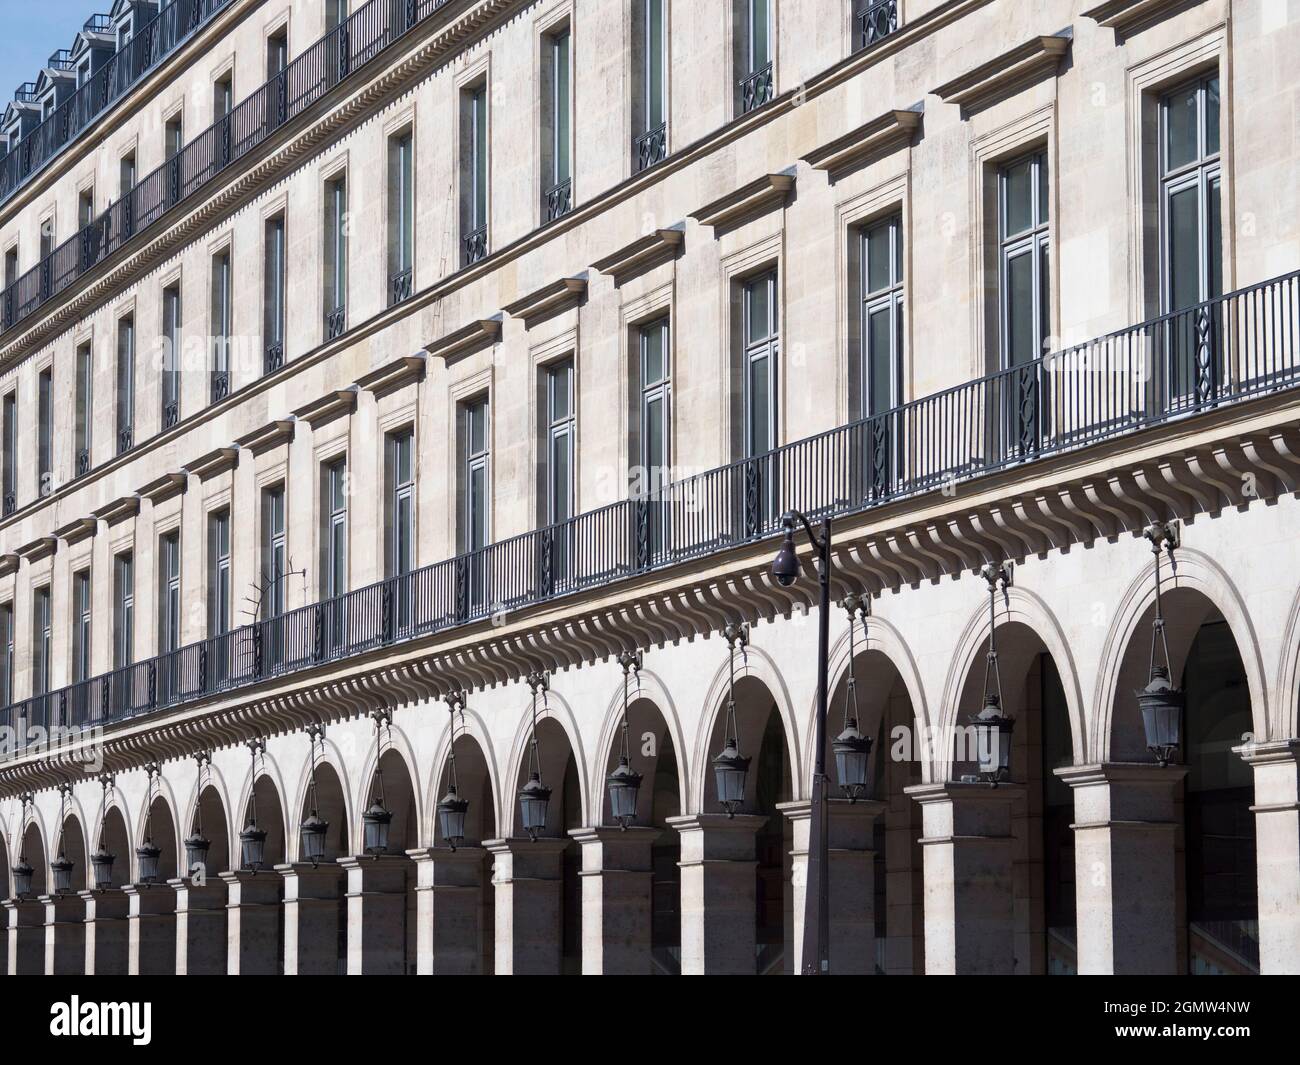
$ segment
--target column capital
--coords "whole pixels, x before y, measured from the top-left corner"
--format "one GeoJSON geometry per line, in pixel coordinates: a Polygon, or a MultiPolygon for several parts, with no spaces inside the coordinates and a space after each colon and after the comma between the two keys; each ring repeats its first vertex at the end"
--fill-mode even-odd
{"type": "Polygon", "coordinates": [[[406,850],[406,856],[418,864],[431,863],[474,866],[482,863],[485,859],[487,851],[484,847],[470,846],[464,846],[453,849],[445,847],[414,848],[406,850]]]}
{"type": "Polygon", "coordinates": [[[1300,765],[1300,739],[1291,738],[1274,741],[1267,741],[1251,744],[1242,744],[1231,749],[1237,754],[1251,766],[1285,764],[1300,765]]]}
{"type": "Polygon", "coordinates": [[[1053,770],[1053,774],[1074,788],[1100,784],[1173,785],[1181,781],[1188,773],[1188,767],[1174,764],[1162,766],[1155,763],[1108,762],[1085,765],[1062,766],[1053,770]]]}
{"type": "Polygon", "coordinates": [[[532,840],[527,837],[514,837],[485,840],[482,845],[485,850],[494,855],[525,855],[530,853],[545,854],[558,854],[565,850],[569,844],[569,839],[558,837],[540,837],[536,840],[532,840]]]}
{"type": "Polygon", "coordinates": [[[754,862],[755,858],[755,837],[770,819],[764,816],[738,814],[732,818],[720,813],[700,813],[667,818],[667,824],[678,832],[682,839],[682,861],[717,860],[742,861],[754,862]]]}
{"type": "Polygon", "coordinates": [[[1077,831],[1102,827],[1139,829],[1144,830],[1156,827],[1172,830],[1179,824],[1180,784],[1187,775],[1188,767],[1179,765],[1160,766],[1154,763],[1102,763],[1093,765],[1060,767],[1053,772],[1074,790],[1074,822],[1071,827],[1077,831]]]}

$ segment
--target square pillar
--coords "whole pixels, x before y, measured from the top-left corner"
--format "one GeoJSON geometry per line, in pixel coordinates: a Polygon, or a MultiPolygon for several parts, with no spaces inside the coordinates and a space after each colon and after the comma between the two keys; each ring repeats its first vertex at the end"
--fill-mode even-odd
{"type": "Polygon", "coordinates": [[[40,902],[33,900],[21,901],[15,898],[3,900],[2,904],[6,912],[8,932],[8,957],[7,970],[10,975],[43,975],[45,971],[45,910],[40,902]]]}
{"type": "Polygon", "coordinates": [[[416,863],[417,885],[417,975],[479,975],[482,970],[482,904],[486,851],[480,847],[462,847],[453,850],[446,848],[411,849],[405,853],[416,863]]]}
{"type": "Polygon", "coordinates": [[[273,871],[254,872],[247,870],[221,872],[220,876],[227,893],[226,912],[225,964],[230,975],[276,975],[282,972],[284,955],[282,944],[284,879],[273,871]]]}
{"type": "Polygon", "coordinates": [[[205,884],[195,884],[188,878],[173,878],[167,883],[175,892],[176,975],[224,975],[226,971],[226,893],[224,884],[210,880],[205,884]]]}
{"type": "Polygon", "coordinates": [[[581,875],[582,921],[582,974],[631,974],[648,975],[652,973],[652,846],[662,833],[659,829],[640,827],[601,827],[572,829],[568,834],[580,843],[582,859],[581,875]]]}
{"type": "Polygon", "coordinates": [[[85,975],[124,976],[129,973],[129,902],[126,895],[119,889],[110,889],[103,892],[84,890],[78,893],[84,907],[85,975]]]}
{"type": "Polygon", "coordinates": [[[1180,972],[1178,900],[1182,877],[1177,852],[1181,790],[1187,767],[1112,763],[1099,765],[1062,767],[1054,772],[1073,788],[1076,871],[1075,877],[1078,965],[1079,974],[1170,975],[1180,972]]]}
{"type": "Polygon", "coordinates": [[[411,861],[403,855],[341,857],[337,860],[346,872],[347,923],[347,975],[404,975],[406,971],[406,878],[411,861]]]}
{"type": "Polygon", "coordinates": [[[1257,887],[1261,975],[1300,974],[1300,738],[1235,748],[1253,769],[1255,782],[1255,804],[1250,808],[1256,817],[1257,887]]]}
{"type": "Polygon", "coordinates": [[[756,974],[756,834],[769,820],[764,816],[703,813],[669,818],[667,824],[679,833],[681,840],[680,876],[681,970],[683,975],[721,974],[748,975],[756,974]]]}
{"type": "Polygon", "coordinates": [[[165,884],[148,885],[125,885],[122,889],[128,900],[128,920],[129,940],[128,975],[174,975],[176,962],[176,927],[175,916],[176,892],[165,884]]]}
{"type": "Polygon", "coordinates": [[[924,890],[925,973],[929,974],[1012,974],[1015,968],[1015,933],[1013,876],[1014,854],[1012,827],[1013,805],[1024,800],[1023,785],[959,781],[917,785],[904,789],[921,805],[924,890]]]}
{"type": "Polygon", "coordinates": [[[559,975],[562,965],[563,856],[569,840],[543,837],[535,841],[524,838],[486,840],[483,845],[494,858],[492,880],[495,893],[495,972],[499,975],[559,975]]]}
{"type": "MultiPolygon", "coordinates": [[[[830,799],[827,816],[830,972],[834,975],[876,974],[875,903],[873,831],[876,819],[886,810],[885,802],[862,799],[852,803],[842,799],[830,799]]],[[[811,800],[779,804],[778,809],[791,821],[793,830],[792,869],[793,903],[792,938],[793,973],[801,972],[805,914],[807,910],[807,867],[811,822],[811,800]]]]}
{"type": "Polygon", "coordinates": [[[346,951],[340,944],[345,924],[341,910],[347,905],[344,898],[345,870],[333,862],[326,862],[316,867],[306,862],[276,865],[273,870],[283,879],[283,948],[284,954],[283,971],[285,975],[338,975],[343,971],[341,960],[346,951]]]}
{"type": "Polygon", "coordinates": [[[42,895],[39,899],[45,910],[45,942],[44,969],[45,975],[83,975],[86,960],[84,906],[77,894],[42,895]]]}

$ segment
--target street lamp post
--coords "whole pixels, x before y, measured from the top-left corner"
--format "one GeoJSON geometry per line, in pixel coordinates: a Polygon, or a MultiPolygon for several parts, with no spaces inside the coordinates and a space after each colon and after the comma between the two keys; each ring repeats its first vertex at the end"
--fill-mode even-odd
{"type": "Polygon", "coordinates": [[[811,794],[810,832],[801,975],[829,974],[829,906],[826,760],[825,756],[828,701],[828,658],[831,575],[831,521],[822,519],[820,536],[801,512],[793,510],[783,516],[784,539],[771,567],[772,576],[784,587],[790,587],[798,577],[800,569],[794,543],[796,521],[802,524],[819,562],[820,606],[818,636],[818,698],[814,743],[815,763],[811,794]]]}

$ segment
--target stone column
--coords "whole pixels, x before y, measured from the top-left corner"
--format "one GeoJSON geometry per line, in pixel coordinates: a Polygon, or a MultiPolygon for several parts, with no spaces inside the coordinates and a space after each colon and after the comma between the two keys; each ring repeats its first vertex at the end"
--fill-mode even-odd
{"type": "Polygon", "coordinates": [[[44,895],[39,898],[45,912],[44,971],[46,975],[83,975],[86,958],[84,906],[77,894],[60,895],[44,895]]]}
{"type": "Polygon", "coordinates": [[[6,912],[8,931],[8,959],[7,970],[10,975],[42,975],[45,971],[45,911],[40,902],[32,900],[22,901],[12,898],[2,901],[6,912]]]}
{"type": "Polygon", "coordinates": [[[304,863],[275,865],[275,871],[284,881],[283,901],[284,923],[284,975],[336,975],[342,972],[340,940],[343,933],[344,884],[346,877],[343,868],[333,862],[326,862],[317,867],[304,863]]]}
{"type": "Polygon", "coordinates": [[[1177,974],[1180,932],[1177,907],[1181,876],[1177,853],[1181,784],[1187,767],[1112,763],[1100,765],[1063,767],[1054,771],[1073,788],[1076,872],[1075,879],[1079,974],[1177,974]]]}
{"type": "Polygon", "coordinates": [[[122,889],[128,900],[129,952],[128,971],[130,975],[174,975],[177,951],[175,914],[176,892],[166,885],[149,885],[126,885],[122,889]]]}
{"type": "Polygon", "coordinates": [[[347,922],[347,975],[403,975],[406,971],[406,876],[411,863],[404,855],[353,856],[338,859],[346,874],[347,922]]]}
{"type": "Polygon", "coordinates": [[[209,880],[206,884],[196,885],[188,878],[175,878],[168,881],[175,894],[176,975],[222,975],[226,973],[226,889],[222,882],[209,880]]]}
{"type": "MultiPolygon", "coordinates": [[[[833,975],[859,975],[876,973],[875,911],[873,828],[876,820],[886,808],[885,802],[861,799],[854,803],[834,798],[828,804],[828,857],[830,933],[830,970],[833,975]]],[[[801,972],[807,880],[807,866],[811,821],[811,801],[804,800],[779,805],[778,809],[791,821],[793,830],[792,869],[793,896],[792,945],[793,973],[801,972]]]]}
{"type": "Polygon", "coordinates": [[[603,827],[577,828],[568,833],[581,845],[582,939],[582,974],[645,975],[652,973],[652,848],[662,830],[643,827],[603,827]]]}
{"type": "Polygon", "coordinates": [[[753,975],[756,971],[756,834],[768,819],[762,816],[704,813],[670,818],[667,823],[681,835],[680,879],[681,959],[682,975],[723,974],[753,975]]]}
{"type": "Polygon", "coordinates": [[[1255,781],[1255,803],[1251,810],[1256,815],[1257,887],[1261,974],[1300,974],[1300,770],[1300,738],[1236,748],[1253,769],[1255,781]]]}
{"type": "Polygon", "coordinates": [[[533,841],[526,838],[486,840],[483,845],[493,857],[492,881],[495,893],[495,971],[497,975],[559,975],[562,965],[563,855],[569,840],[545,837],[533,841]]]}
{"type": "Polygon", "coordinates": [[[282,946],[284,879],[273,871],[254,872],[246,870],[221,872],[220,877],[227,891],[225,953],[224,962],[230,975],[275,975],[282,972],[284,953],[282,946]]]}
{"type": "Polygon", "coordinates": [[[482,847],[471,847],[409,849],[406,854],[416,863],[417,883],[417,974],[422,975],[479,975],[482,969],[482,899],[486,852],[482,847]]]}
{"type": "Polygon", "coordinates": [[[121,889],[110,889],[104,892],[80,891],[79,895],[84,905],[85,975],[124,976],[129,973],[129,901],[121,889]]]}
{"type": "Polygon", "coordinates": [[[1015,966],[1012,815],[1014,803],[1024,800],[1024,786],[1006,783],[997,785],[965,781],[917,785],[904,789],[922,806],[924,895],[925,965],[926,974],[1012,974],[1015,966]]]}

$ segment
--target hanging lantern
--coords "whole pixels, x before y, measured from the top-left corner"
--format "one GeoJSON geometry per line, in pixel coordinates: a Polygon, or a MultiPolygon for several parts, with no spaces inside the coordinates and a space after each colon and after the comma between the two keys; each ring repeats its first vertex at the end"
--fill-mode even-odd
{"type": "Polygon", "coordinates": [[[843,728],[831,745],[841,792],[853,803],[866,791],[869,757],[873,741],[859,732],[855,669],[855,640],[857,616],[861,614],[864,631],[866,627],[867,601],[851,593],[841,602],[848,613],[850,625],[847,687],[843,728]]]}
{"type": "Polygon", "coordinates": [[[635,820],[640,787],[644,776],[631,768],[630,760],[628,711],[630,674],[634,672],[639,676],[642,660],[640,652],[624,652],[620,657],[624,678],[623,701],[623,716],[621,730],[621,749],[617,768],[607,776],[607,789],[610,803],[611,815],[624,831],[635,820]]]}
{"type": "Polygon", "coordinates": [[[153,844],[152,839],[146,838],[145,842],[136,849],[136,855],[139,873],[138,878],[140,885],[147,887],[157,883],[159,875],[160,848],[153,844]]]}
{"type": "Polygon", "coordinates": [[[241,854],[241,868],[248,870],[254,874],[261,869],[264,862],[267,834],[266,830],[259,828],[253,816],[239,835],[241,854]]]}
{"type": "Polygon", "coordinates": [[[108,891],[112,884],[112,868],[116,857],[107,850],[102,840],[98,848],[90,858],[92,876],[93,890],[100,892],[108,891]]]}
{"type": "Polygon", "coordinates": [[[734,817],[735,811],[741,807],[744,803],[747,772],[752,758],[740,756],[735,737],[728,737],[722,752],[712,760],[715,776],[718,799],[729,817],[734,817]]]}
{"type": "Polygon", "coordinates": [[[987,696],[984,708],[970,722],[975,734],[977,758],[980,775],[987,782],[995,783],[1009,779],[1009,767],[1014,719],[1005,715],[1001,711],[998,694],[992,693],[987,696]]]}
{"type": "Polygon", "coordinates": [[[388,852],[389,829],[393,816],[385,807],[377,796],[363,815],[364,852],[375,857],[388,852]]]}
{"type": "Polygon", "coordinates": [[[1182,713],[1185,702],[1185,693],[1173,686],[1170,677],[1170,660],[1164,623],[1161,589],[1161,550],[1166,543],[1171,554],[1178,543],[1176,526],[1170,524],[1152,524],[1143,533],[1151,542],[1154,556],[1155,604],[1150,661],[1150,680],[1146,687],[1135,693],[1141,714],[1148,750],[1154,754],[1162,767],[1168,765],[1180,746],[1182,713]],[[1157,661],[1157,650],[1163,651],[1163,663],[1157,661]]]}
{"type": "Polygon", "coordinates": [[[314,867],[318,867],[324,857],[326,840],[328,831],[328,822],[320,818],[314,810],[300,825],[303,855],[314,867]]]}
{"type": "Polygon", "coordinates": [[[18,863],[13,867],[14,889],[14,897],[20,901],[24,901],[31,895],[34,869],[21,854],[18,863]]]}
{"type": "Polygon", "coordinates": [[[207,857],[211,843],[202,833],[197,830],[183,841],[186,857],[186,869],[191,876],[198,870],[207,870],[207,857]]]}
{"type": "Polygon", "coordinates": [[[466,818],[469,801],[459,798],[455,783],[449,785],[447,793],[437,804],[437,812],[442,835],[453,851],[456,845],[464,840],[466,818]]]}
{"type": "Polygon", "coordinates": [[[528,782],[520,791],[518,797],[520,805],[523,826],[531,840],[536,841],[546,828],[548,805],[553,790],[541,782],[540,775],[535,769],[531,774],[528,782]]]}
{"type": "Polygon", "coordinates": [[[61,848],[58,856],[50,865],[53,878],[54,890],[55,895],[63,895],[72,893],[72,875],[74,866],[72,861],[68,859],[61,848]]]}

